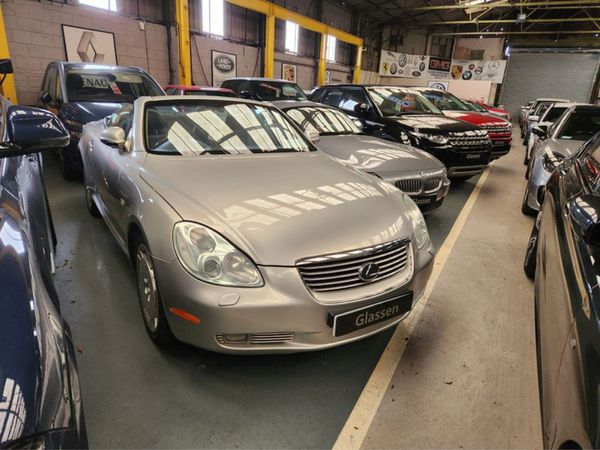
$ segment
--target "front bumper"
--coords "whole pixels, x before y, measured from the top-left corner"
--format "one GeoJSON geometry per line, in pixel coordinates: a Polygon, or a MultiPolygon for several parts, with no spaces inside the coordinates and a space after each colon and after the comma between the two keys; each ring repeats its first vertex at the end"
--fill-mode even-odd
{"type": "Polygon", "coordinates": [[[340,291],[345,296],[353,296],[349,301],[333,301],[329,298],[319,297],[307,289],[295,267],[281,267],[259,266],[266,284],[259,288],[239,288],[210,285],[194,278],[183,269],[178,261],[167,262],[155,259],[159,286],[168,321],[176,338],[183,342],[209,350],[226,353],[288,353],[323,349],[337,346],[361,339],[379,332],[400,322],[406,315],[393,318],[341,336],[334,336],[332,327],[328,323],[328,316],[368,306],[389,298],[413,291],[413,307],[424,291],[433,266],[434,254],[433,246],[430,241],[422,250],[417,252],[413,245],[413,273],[407,282],[402,274],[356,288],[340,291]],[[171,307],[179,308],[201,319],[196,325],[168,312],[171,307]],[[254,337],[244,342],[232,342],[232,338],[245,335],[254,337]]]}
{"type": "Polygon", "coordinates": [[[511,148],[512,138],[510,139],[498,139],[496,140],[492,139],[492,144],[491,159],[494,160],[499,158],[509,153],[511,148]]]}
{"type": "Polygon", "coordinates": [[[447,145],[446,146],[425,148],[422,149],[432,154],[447,166],[447,177],[466,177],[476,175],[482,172],[491,160],[492,154],[491,145],[483,147],[458,147],[447,145]]]}
{"type": "Polygon", "coordinates": [[[537,156],[531,163],[532,165],[529,176],[527,188],[527,195],[525,201],[528,206],[535,211],[539,211],[541,206],[540,199],[544,189],[551,175],[551,173],[546,170],[543,164],[543,156],[537,156]]]}

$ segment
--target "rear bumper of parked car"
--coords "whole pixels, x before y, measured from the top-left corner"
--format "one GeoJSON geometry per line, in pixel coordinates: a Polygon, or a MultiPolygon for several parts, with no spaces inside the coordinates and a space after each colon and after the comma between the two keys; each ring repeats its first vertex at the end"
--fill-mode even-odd
{"type": "Polygon", "coordinates": [[[324,349],[341,345],[367,337],[399,323],[408,313],[366,327],[340,336],[334,336],[330,316],[355,310],[412,292],[412,308],[423,294],[433,266],[433,246],[430,241],[423,250],[417,252],[411,244],[412,264],[411,272],[398,274],[389,278],[345,291],[354,299],[350,301],[326,301],[318,294],[308,290],[295,267],[259,266],[266,285],[258,288],[241,288],[218,286],[204,283],[194,278],[183,269],[178,261],[167,262],[155,259],[159,285],[168,320],[175,337],[181,341],[209,350],[226,353],[288,353],[324,349]],[[171,308],[177,308],[197,317],[199,322],[193,323],[171,313],[171,308]]]}

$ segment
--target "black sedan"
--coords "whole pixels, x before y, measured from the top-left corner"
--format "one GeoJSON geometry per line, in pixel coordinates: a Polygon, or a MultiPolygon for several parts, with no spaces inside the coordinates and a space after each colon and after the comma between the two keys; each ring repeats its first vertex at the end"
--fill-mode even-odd
{"type": "MultiPolygon", "coordinates": [[[[42,176],[42,160],[36,152],[48,148],[64,147],[69,141],[67,131],[53,113],[39,109],[12,105],[0,95],[0,345],[0,448],[86,448],[87,444],[78,375],[69,328],[61,316],[59,303],[52,279],[54,243],[52,223],[42,176]]],[[[0,60],[0,73],[12,72],[12,68],[8,60],[0,60]]]]}
{"type": "Polygon", "coordinates": [[[600,416],[599,412],[600,372],[600,227],[600,134],[593,139],[583,146],[577,154],[566,159],[552,174],[546,188],[543,203],[533,230],[525,261],[525,271],[530,276],[535,275],[535,308],[538,366],[544,445],[548,448],[600,448],[600,416]]]}

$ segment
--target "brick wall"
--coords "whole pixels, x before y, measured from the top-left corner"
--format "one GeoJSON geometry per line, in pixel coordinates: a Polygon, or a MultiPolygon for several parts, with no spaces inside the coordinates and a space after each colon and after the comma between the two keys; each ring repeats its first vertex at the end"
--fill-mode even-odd
{"type": "Polygon", "coordinates": [[[114,33],[118,63],[122,65],[133,65],[147,70],[163,85],[168,83],[169,77],[167,42],[167,32],[164,26],[151,23],[145,23],[145,32],[140,30],[138,20],[107,12],[93,7],[42,3],[28,0],[5,0],[2,4],[9,48],[15,71],[15,81],[19,103],[24,104],[35,104],[46,66],[52,60],[66,60],[61,24],[93,29],[114,33]]]}

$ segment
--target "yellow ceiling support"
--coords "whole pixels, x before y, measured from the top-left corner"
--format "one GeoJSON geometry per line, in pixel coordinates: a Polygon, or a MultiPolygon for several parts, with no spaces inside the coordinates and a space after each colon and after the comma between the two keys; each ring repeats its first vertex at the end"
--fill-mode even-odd
{"type": "Polygon", "coordinates": [[[274,61],[275,39],[275,23],[276,19],[274,15],[270,13],[266,15],[266,28],[265,51],[264,63],[265,65],[264,72],[264,76],[268,78],[274,78],[274,61]]]}
{"type": "MultiPolygon", "coordinates": [[[[7,38],[2,8],[2,5],[0,5],[0,59],[6,59],[10,57],[7,38]]],[[[7,75],[2,86],[2,92],[5,97],[11,102],[16,104],[17,100],[16,89],[13,75],[7,75]]]]}
{"type": "MultiPolygon", "coordinates": [[[[323,23],[269,2],[265,0],[227,0],[229,3],[254,11],[258,12],[267,16],[267,33],[265,47],[265,76],[270,77],[273,75],[267,75],[269,66],[272,67],[274,58],[274,31],[271,37],[269,34],[269,22],[272,18],[274,27],[274,19],[288,20],[297,24],[302,28],[321,34],[321,47],[317,79],[318,84],[323,84],[325,80],[325,75],[326,65],[325,58],[327,35],[331,35],[336,37],[336,39],[356,46],[360,49],[363,45],[363,39],[359,37],[335,28],[330,27],[323,23]],[[268,54],[272,45],[273,52],[268,54]]],[[[360,73],[360,57],[357,57],[357,62],[354,68],[353,80],[358,80],[360,73]]],[[[362,55],[362,49],[359,54],[362,55]]]]}
{"type": "Polygon", "coordinates": [[[318,67],[317,80],[317,85],[319,86],[325,84],[326,76],[326,62],[327,40],[327,34],[323,32],[320,36],[320,50],[318,67]]]}
{"type": "Polygon", "coordinates": [[[190,35],[188,0],[176,0],[176,19],[178,27],[178,38],[179,60],[179,83],[183,85],[192,85],[191,64],[190,35]]]}
{"type": "Polygon", "coordinates": [[[360,74],[362,59],[363,47],[361,46],[357,46],[356,48],[356,52],[355,63],[353,71],[353,83],[356,84],[360,83],[360,74]]]}

